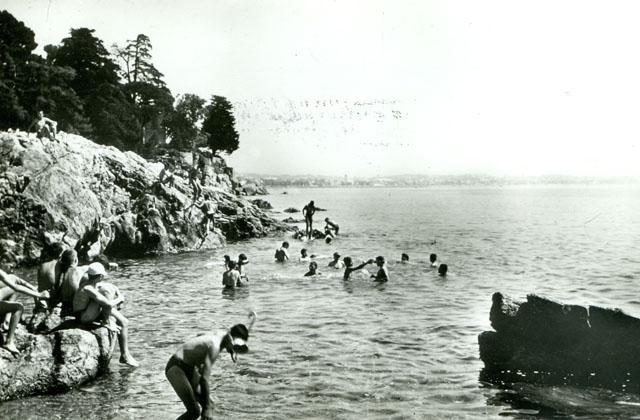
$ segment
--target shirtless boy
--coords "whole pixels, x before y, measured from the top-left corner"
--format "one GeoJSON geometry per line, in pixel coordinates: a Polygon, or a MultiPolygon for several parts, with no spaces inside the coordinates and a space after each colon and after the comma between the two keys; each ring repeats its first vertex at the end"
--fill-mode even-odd
{"type": "Polygon", "coordinates": [[[379,267],[378,271],[376,275],[372,275],[371,278],[374,278],[374,281],[382,283],[388,281],[389,279],[388,271],[384,257],[380,256],[378,256],[375,260],[376,265],[379,267]]]}
{"type": "Polygon", "coordinates": [[[183,403],[187,411],[178,418],[178,420],[197,419],[202,415],[201,419],[213,419],[213,405],[210,396],[210,386],[209,381],[212,365],[224,349],[229,353],[233,362],[237,363],[237,353],[245,353],[249,350],[246,344],[252,327],[257,317],[256,312],[250,312],[248,326],[237,324],[230,329],[220,329],[208,334],[198,336],[184,343],[170,358],[165,369],[165,375],[178,396],[183,403]]]}
{"type": "Polygon", "coordinates": [[[48,292],[38,292],[34,286],[16,276],[0,270],[0,283],[8,286],[0,288],[0,319],[6,315],[11,317],[6,338],[1,347],[14,354],[20,353],[19,352],[13,341],[16,328],[21,319],[24,308],[22,304],[18,302],[11,301],[16,292],[25,294],[36,299],[47,299],[49,296],[48,292]]]}
{"type": "Polygon", "coordinates": [[[351,257],[346,257],[343,259],[345,266],[345,270],[343,278],[345,281],[350,279],[350,276],[353,271],[356,271],[361,269],[365,267],[366,265],[374,263],[374,259],[369,259],[369,260],[355,267],[353,267],[353,263],[351,257]]]}
{"type": "Polygon", "coordinates": [[[224,285],[225,289],[233,289],[237,286],[241,286],[240,273],[236,270],[237,264],[235,261],[230,260],[227,265],[228,269],[223,274],[222,284],[224,285]]]}
{"type": "Polygon", "coordinates": [[[314,204],[314,201],[310,201],[310,202],[302,208],[302,213],[305,218],[306,229],[305,229],[308,239],[311,239],[312,235],[313,227],[313,216],[316,212],[316,208],[314,204]]]}
{"type": "Polygon", "coordinates": [[[328,266],[333,268],[336,269],[340,269],[344,268],[344,265],[342,261],[340,261],[340,254],[336,252],[333,255],[333,260],[330,262],[329,262],[328,266]]]}
{"type": "Polygon", "coordinates": [[[119,328],[118,339],[121,354],[120,358],[120,362],[136,368],[139,364],[131,355],[128,348],[128,327],[129,321],[116,307],[124,301],[116,287],[102,281],[106,275],[106,270],[102,264],[97,262],[89,265],[87,272],[87,276],[80,282],[79,287],[73,298],[73,311],[80,322],[84,324],[90,324],[100,320],[106,327],[111,328],[107,325],[110,316],[114,318],[119,328]],[[114,293],[105,293],[110,291],[114,293]]]}
{"type": "Polygon", "coordinates": [[[287,250],[289,247],[289,243],[285,241],[286,242],[283,242],[281,247],[277,250],[276,251],[274,256],[277,262],[284,262],[289,259],[289,256],[287,250]]]}

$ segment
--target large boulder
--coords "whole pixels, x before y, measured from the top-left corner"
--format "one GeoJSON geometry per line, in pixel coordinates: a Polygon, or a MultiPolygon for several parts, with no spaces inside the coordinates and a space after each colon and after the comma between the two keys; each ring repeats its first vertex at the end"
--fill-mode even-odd
{"type": "Polygon", "coordinates": [[[108,368],[116,342],[116,335],[105,328],[97,328],[92,331],[76,328],[64,329],[48,334],[31,334],[23,324],[19,324],[15,336],[15,343],[20,352],[16,357],[4,349],[0,349],[0,402],[31,395],[56,393],[66,391],[90,380],[105,372],[108,368]]]}
{"type": "Polygon", "coordinates": [[[626,390],[640,390],[640,319],[628,315],[617,309],[609,309],[593,306],[586,307],[559,303],[530,294],[525,302],[516,301],[495,292],[490,313],[491,326],[496,330],[481,333],[478,338],[481,358],[485,365],[483,376],[486,380],[501,382],[541,382],[595,386],[626,390]]]}
{"type": "Polygon", "coordinates": [[[82,259],[89,259],[96,254],[132,256],[218,248],[224,244],[226,232],[231,232],[234,239],[267,235],[272,232],[286,230],[286,225],[269,217],[260,209],[234,193],[226,166],[220,158],[209,157],[204,170],[210,176],[205,176],[203,190],[217,197],[220,212],[216,216],[213,229],[205,236],[202,230],[203,213],[193,206],[193,193],[186,177],[186,171],[176,168],[174,187],[158,183],[162,163],[148,161],[133,152],[123,152],[115,148],[99,145],[80,136],[60,133],[58,142],[37,139],[24,133],[0,133],[0,258],[0,264],[10,266],[35,264],[44,245],[52,241],[63,241],[77,249],[82,259]],[[224,219],[216,217],[223,213],[224,219]]]}

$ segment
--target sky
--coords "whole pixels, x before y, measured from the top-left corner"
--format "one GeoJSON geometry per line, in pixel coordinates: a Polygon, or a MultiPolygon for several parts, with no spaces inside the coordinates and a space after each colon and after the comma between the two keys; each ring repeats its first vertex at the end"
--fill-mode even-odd
{"type": "Polygon", "coordinates": [[[58,44],[71,28],[90,27],[106,45],[123,44],[141,32],[149,36],[153,45],[153,60],[174,95],[192,92],[208,99],[213,94],[227,97],[234,105],[241,148],[227,159],[237,172],[271,174],[303,174],[363,176],[469,174],[514,175],[640,176],[640,24],[640,1],[543,0],[525,1],[281,0],[241,1],[237,0],[5,0],[0,4],[35,32],[40,51],[45,44],[58,44]]]}

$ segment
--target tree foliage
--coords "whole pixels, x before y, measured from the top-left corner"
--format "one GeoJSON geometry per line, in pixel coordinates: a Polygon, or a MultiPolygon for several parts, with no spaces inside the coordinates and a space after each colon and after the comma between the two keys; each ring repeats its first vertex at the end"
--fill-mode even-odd
{"type": "Polygon", "coordinates": [[[46,58],[32,53],[37,46],[34,32],[7,11],[0,11],[0,129],[15,128],[28,129],[40,110],[58,122],[59,130],[88,136],[100,143],[113,145],[120,148],[147,151],[164,142],[167,131],[173,139],[171,146],[180,149],[189,149],[196,145],[207,143],[216,154],[221,151],[232,153],[239,145],[232,104],[223,96],[213,96],[209,105],[205,107],[205,100],[194,94],[186,94],[175,100],[163,79],[164,75],[152,63],[152,45],[148,36],[141,34],[121,47],[114,45],[112,56],[91,28],[72,28],[68,37],[62,39],[59,45],[48,45],[44,48],[46,58]]]}
{"type": "Polygon", "coordinates": [[[225,97],[213,95],[211,102],[206,108],[205,113],[205,119],[202,127],[202,131],[207,137],[209,146],[212,150],[214,154],[223,151],[230,154],[239,148],[239,135],[235,128],[235,118],[233,114],[233,106],[225,97]]]}
{"type": "Polygon", "coordinates": [[[204,110],[205,100],[194,94],[186,94],[181,96],[177,99],[174,111],[167,122],[167,128],[172,139],[171,143],[171,147],[182,150],[191,149],[201,136],[200,131],[198,126],[200,125],[204,116],[204,110]]]}

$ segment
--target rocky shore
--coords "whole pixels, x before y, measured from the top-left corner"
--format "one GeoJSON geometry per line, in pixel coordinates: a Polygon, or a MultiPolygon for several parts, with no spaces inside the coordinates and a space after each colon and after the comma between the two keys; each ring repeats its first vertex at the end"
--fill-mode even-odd
{"type": "Polygon", "coordinates": [[[0,402],[31,395],[46,394],[65,391],[82,384],[105,372],[108,368],[117,339],[114,333],[104,328],[97,328],[92,331],[77,328],[61,329],[50,334],[34,333],[59,325],[60,318],[54,315],[45,321],[37,317],[28,325],[19,324],[15,336],[16,346],[22,350],[16,357],[7,351],[0,351],[0,402]]]}
{"type": "Polygon", "coordinates": [[[217,248],[227,241],[264,236],[272,232],[288,229],[286,224],[274,219],[258,207],[236,194],[232,172],[221,158],[206,156],[204,192],[216,193],[218,208],[214,229],[203,240],[200,225],[203,215],[197,208],[188,208],[192,203],[192,191],[185,175],[190,161],[176,167],[174,187],[157,182],[163,163],[148,161],[134,153],[100,145],[79,136],[59,132],[59,141],[39,140],[24,133],[1,132],[0,137],[0,265],[5,267],[32,265],[37,263],[43,245],[60,240],[72,247],[82,248],[88,256],[100,254],[135,256],[217,248]]]}
{"type": "Polygon", "coordinates": [[[496,330],[481,333],[478,338],[481,358],[485,365],[481,379],[502,384],[509,382],[537,382],[594,386],[626,391],[640,391],[640,334],[640,319],[628,315],[617,309],[608,309],[595,306],[584,306],[562,304],[530,294],[525,302],[516,301],[495,292],[490,313],[491,326],[496,330]]]}

